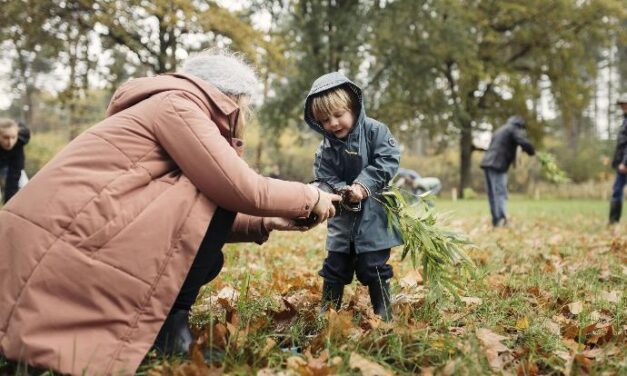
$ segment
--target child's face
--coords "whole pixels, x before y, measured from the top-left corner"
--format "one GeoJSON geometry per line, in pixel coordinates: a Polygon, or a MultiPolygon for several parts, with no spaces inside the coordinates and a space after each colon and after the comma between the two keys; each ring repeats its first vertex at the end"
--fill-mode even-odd
{"type": "Polygon", "coordinates": [[[340,108],[333,111],[329,114],[322,115],[318,120],[322,125],[325,131],[332,134],[339,139],[343,139],[347,137],[354,124],[355,119],[351,110],[344,108],[340,108]]]}
{"type": "Polygon", "coordinates": [[[14,147],[17,141],[18,137],[18,126],[10,126],[12,127],[0,129],[0,147],[5,150],[9,151],[14,147]]]}

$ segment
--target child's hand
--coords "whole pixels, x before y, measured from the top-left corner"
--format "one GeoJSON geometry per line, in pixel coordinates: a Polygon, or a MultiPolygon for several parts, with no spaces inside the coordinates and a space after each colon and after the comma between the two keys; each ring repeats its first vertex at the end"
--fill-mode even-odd
{"type": "Polygon", "coordinates": [[[361,201],[368,197],[367,191],[366,191],[362,185],[355,183],[354,182],[347,190],[347,195],[349,202],[354,203],[360,202],[361,201]]]}

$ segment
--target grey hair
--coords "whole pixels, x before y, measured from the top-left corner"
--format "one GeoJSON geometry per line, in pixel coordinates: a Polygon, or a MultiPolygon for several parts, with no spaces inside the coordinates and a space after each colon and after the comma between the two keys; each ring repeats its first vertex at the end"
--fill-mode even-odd
{"type": "Polygon", "coordinates": [[[227,50],[217,49],[210,49],[190,56],[185,60],[182,66],[181,72],[196,76],[208,82],[227,95],[252,97],[258,89],[259,85],[259,81],[253,69],[237,54],[232,53],[227,50]]]}

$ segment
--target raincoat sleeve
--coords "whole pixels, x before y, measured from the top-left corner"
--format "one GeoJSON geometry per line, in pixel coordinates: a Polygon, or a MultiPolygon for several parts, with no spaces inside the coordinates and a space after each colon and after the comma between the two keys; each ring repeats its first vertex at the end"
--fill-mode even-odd
{"type": "Polygon", "coordinates": [[[314,162],[314,174],[315,180],[325,182],[331,185],[336,191],[347,185],[345,181],[340,178],[337,169],[339,167],[334,165],[331,156],[324,153],[324,139],[315,153],[314,162]]]}
{"type": "Polygon", "coordinates": [[[270,232],[266,228],[262,217],[257,217],[244,214],[238,213],[231,229],[231,232],[226,241],[230,243],[245,242],[254,242],[258,244],[262,244],[268,240],[270,232]]]}
{"type": "Polygon", "coordinates": [[[367,142],[371,142],[371,159],[372,163],[362,170],[354,182],[363,186],[368,192],[368,196],[375,194],[382,190],[396,173],[399,167],[400,161],[400,149],[396,140],[392,134],[386,126],[380,124],[371,131],[372,133],[367,142]]]}
{"type": "Polygon", "coordinates": [[[257,216],[276,216],[290,218],[307,217],[315,205],[318,195],[316,189],[303,183],[291,182],[263,177],[250,168],[220,133],[218,127],[206,113],[184,92],[172,92],[164,97],[158,107],[153,126],[157,141],[170,156],[188,179],[205,195],[217,205],[227,210],[257,216]]]}
{"type": "Polygon", "coordinates": [[[516,143],[521,146],[521,147],[527,154],[531,156],[535,155],[535,149],[533,145],[531,143],[526,136],[525,131],[516,127],[514,127],[513,135],[516,143]]]}

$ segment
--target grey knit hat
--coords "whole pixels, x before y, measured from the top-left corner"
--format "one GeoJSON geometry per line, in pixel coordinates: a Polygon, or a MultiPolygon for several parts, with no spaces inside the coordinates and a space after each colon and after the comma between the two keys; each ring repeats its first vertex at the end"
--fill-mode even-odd
{"type": "Polygon", "coordinates": [[[181,72],[196,76],[208,82],[224,93],[226,94],[238,96],[242,95],[252,97],[258,92],[259,86],[258,78],[253,70],[240,56],[225,50],[212,49],[201,52],[197,54],[191,55],[185,60],[182,66],[181,72]]]}

